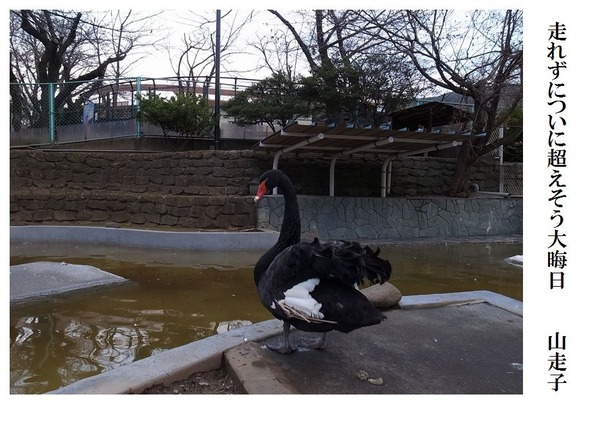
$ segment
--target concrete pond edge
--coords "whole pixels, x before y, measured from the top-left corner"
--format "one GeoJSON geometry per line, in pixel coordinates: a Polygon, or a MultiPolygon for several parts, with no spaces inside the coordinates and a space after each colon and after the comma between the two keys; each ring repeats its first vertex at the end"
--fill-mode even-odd
{"type": "MultiPolygon", "coordinates": [[[[198,372],[205,372],[219,368],[223,365],[225,352],[247,342],[258,342],[280,334],[282,330],[281,321],[274,319],[246,326],[205,338],[99,374],[73,383],[46,394],[137,394],[154,385],[168,385],[174,382],[185,379],[198,372]]],[[[429,295],[414,295],[404,296],[399,304],[399,309],[422,308],[432,308],[455,305],[462,305],[485,302],[522,317],[522,302],[493,292],[483,290],[429,295]]]]}
{"type": "Polygon", "coordinates": [[[241,250],[269,249],[277,240],[280,233],[268,230],[246,231],[168,231],[112,227],[72,226],[47,226],[34,225],[30,226],[10,226],[10,242],[65,242],[116,245],[147,248],[173,248],[183,250],[203,250],[208,251],[240,249],[241,250]]]}

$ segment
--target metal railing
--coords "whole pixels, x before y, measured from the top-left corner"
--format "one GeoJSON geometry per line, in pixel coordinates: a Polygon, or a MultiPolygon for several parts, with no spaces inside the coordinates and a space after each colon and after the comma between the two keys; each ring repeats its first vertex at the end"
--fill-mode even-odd
{"type": "MultiPolygon", "coordinates": [[[[214,106],[215,89],[212,81],[206,77],[196,77],[192,79],[135,77],[112,80],[105,79],[85,82],[47,83],[10,83],[10,146],[27,146],[39,144],[55,144],[125,137],[162,136],[162,131],[159,127],[139,121],[137,95],[145,95],[153,93],[168,97],[180,92],[193,92],[208,99],[209,105],[214,106]],[[70,90],[70,96],[64,97],[70,90]]],[[[221,137],[240,139],[261,139],[272,132],[267,125],[238,126],[224,112],[220,119],[221,137]]],[[[257,81],[252,79],[221,77],[221,101],[227,100],[257,81]]],[[[200,138],[214,138],[214,136],[205,136],[200,138]]]]}

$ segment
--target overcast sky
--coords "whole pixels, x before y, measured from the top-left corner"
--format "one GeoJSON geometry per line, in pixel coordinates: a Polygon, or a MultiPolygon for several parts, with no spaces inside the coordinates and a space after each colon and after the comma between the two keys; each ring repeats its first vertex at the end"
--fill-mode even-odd
{"type": "MultiPolygon", "coordinates": [[[[221,75],[248,78],[263,78],[271,74],[265,67],[260,53],[249,44],[257,40],[259,35],[267,35],[273,26],[282,26],[277,19],[266,10],[255,11],[252,21],[245,25],[235,45],[222,53],[221,75]]],[[[162,33],[168,38],[171,47],[183,46],[182,38],[184,33],[189,34],[194,30],[193,23],[195,19],[188,9],[177,9],[163,12],[158,20],[159,24],[162,28],[162,33]]],[[[155,50],[136,61],[128,71],[127,76],[168,77],[175,75],[166,50],[155,50]]],[[[222,45],[233,15],[224,16],[228,9],[222,9],[222,45]]],[[[236,20],[239,24],[250,11],[238,11],[236,20]]],[[[173,49],[171,55],[178,55],[179,51],[173,49]]],[[[212,10],[206,12],[209,16],[217,12],[212,10]]],[[[204,12],[197,9],[197,13],[204,12]]]]}

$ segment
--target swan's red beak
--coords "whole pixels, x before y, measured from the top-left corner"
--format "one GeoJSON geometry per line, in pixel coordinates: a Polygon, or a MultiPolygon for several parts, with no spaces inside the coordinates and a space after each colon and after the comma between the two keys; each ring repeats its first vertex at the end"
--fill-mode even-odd
{"type": "Polygon", "coordinates": [[[266,179],[260,183],[255,197],[254,198],[254,202],[257,203],[267,191],[266,183],[266,179]]]}

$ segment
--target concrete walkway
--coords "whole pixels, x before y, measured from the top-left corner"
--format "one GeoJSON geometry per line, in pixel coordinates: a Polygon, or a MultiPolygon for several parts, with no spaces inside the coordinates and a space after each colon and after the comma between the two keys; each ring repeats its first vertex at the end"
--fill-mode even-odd
{"type": "Polygon", "coordinates": [[[324,350],[302,350],[290,355],[282,355],[256,343],[247,343],[226,352],[226,360],[234,374],[248,393],[353,394],[521,394],[523,389],[522,325],[514,314],[486,303],[477,303],[465,305],[388,311],[388,320],[372,328],[362,328],[348,335],[333,332],[328,337],[328,347],[324,350]],[[264,380],[268,376],[277,377],[277,381],[264,380]]]}

